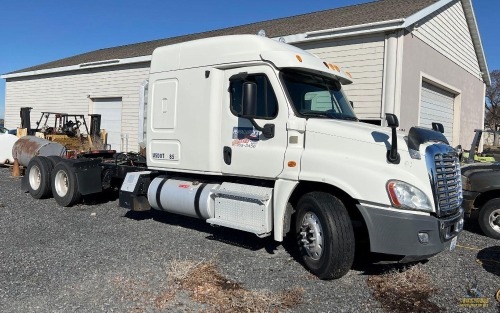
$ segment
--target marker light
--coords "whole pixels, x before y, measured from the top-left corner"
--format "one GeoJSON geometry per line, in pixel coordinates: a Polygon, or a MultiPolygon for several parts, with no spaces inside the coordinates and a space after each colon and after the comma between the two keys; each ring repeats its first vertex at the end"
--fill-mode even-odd
{"type": "Polygon", "coordinates": [[[302,59],[300,55],[296,55],[297,60],[300,62],[302,62],[302,59]]]}

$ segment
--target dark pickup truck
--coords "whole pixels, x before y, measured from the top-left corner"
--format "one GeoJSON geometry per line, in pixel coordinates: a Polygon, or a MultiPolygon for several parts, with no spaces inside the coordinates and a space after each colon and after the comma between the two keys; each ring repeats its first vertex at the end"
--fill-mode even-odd
{"type": "MultiPolygon", "coordinates": [[[[496,131],[476,129],[474,138],[471,145],[468,157],[461,159],[466,164],[461,167],[463,195],[463,207],[466,215],[470,215],[474,209],[479,209],[478,222],[485,235],[493,238],[500,239],[500,163],[497,155],[495,163],[476,163],[476,155],[481,139],[483,133],[494,133],[496,131]]],[[[495,160],[490,154],[491,159],[495,160]]]]}
{"type": "Polygon", "coordinates": [[[500,239],[500,163],[476,163],[464,165],[461,170],[463,189],[463,198],[464,196],[463,206],[466,214],[470,214],[473,209],[479,209],[478,221],[481,228],[485,235],[493,238],[500,239]]]}

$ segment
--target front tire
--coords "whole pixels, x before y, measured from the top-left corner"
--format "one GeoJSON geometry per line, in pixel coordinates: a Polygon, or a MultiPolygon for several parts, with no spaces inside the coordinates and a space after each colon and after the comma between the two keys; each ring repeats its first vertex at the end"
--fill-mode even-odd
{"type": "Polygon", "coordinates": [[[500,239],[500,198],[496,198],[488,201],[479,211],[478,221],[481,228],[484,234],[492,238],[500,239]]]}
{"type": "Polygon", "coordinates": [[[322,192],[311,192],[303,196],[299,201],[297,207],[297,214],[295,224],[295,228],[298,240],[299,249],[303,262],[310,271],[321,279],[335,279],[344,276],[350,269],[354,261],[355,243],[354,232],[352,226],[347,210],[342,202],[336,197],[330,194],[322,192]]]}
{"type": "Polygon", "coordinates": [[[31,196],[36,199],[41,199],[49,197],[51,193],[51,186],[50,179],[51,175],[52,165],[49,160],[44,157],[36,156],[31,159],[27,167],[26,173],[27,177],[28,185],[28,190],[31,196]]]}
{"type": "Polygon", "coordinates": [[[69,207],[75,204],[81,199],[81,195],[78,189],[76,175],[71,166],[66,162],[59,162],[52,171],[51,179],[52,185],[52,190],[53,196],[57,203],[61,206],[65,207],[69,207]]]}

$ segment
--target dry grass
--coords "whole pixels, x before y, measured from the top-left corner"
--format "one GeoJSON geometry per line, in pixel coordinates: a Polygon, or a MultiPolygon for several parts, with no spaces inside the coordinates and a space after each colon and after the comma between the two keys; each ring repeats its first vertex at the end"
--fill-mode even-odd
{"type": "Polygon", "coordinates": [[[215,265],[210,262],[203,262],[195,263],[187,261],[173,261],[170,265],[168,272],[169,279],[173,279],[180,288],[189,292],[192,300],[207,306],[206,312],[273,312],[283,309],[291,308],[299,304],[303,294],[303,290],[299,288],[289,289],[276,294],[265,290],[259,291],[251,291],[247,290],[239,283],[229,280],[219,273],[215,265]]]}
{"type": "Polygon", "coordinates": [[[199,262],[195,262],[188,260],[179,260],[175,259],[170,261],[166,267],[166,273],[167,277],[170,282],[177,282],[181,281],[187,277],[194,267],[198,266],[204,262],[204,260],[199,262]]]}
{"type": "Polygon", "coordinates": [[[196,262],[185,260],[173,260],[167,264],[166,269],[167,280],[165,285],[154,293],[150,293],[151,287],[147,281],[126,279],[122,277],[117,277],[111,282],[121,290],[122,299],[134,303],[131,312],[138,313],[153,310],[166,312],[175,307],[183,306],[187,311],[210,313],[215,312],[272,312],[285,311],[300,304],[304,291],[300,288],[287,289],[280,292],[271,292],[267,290],[247,290],[239,283],[228,279],[220,273],[214,263],[204,261],[196,262]]]}
{"type": "Polygon", "coordinates": [[[368,285],[373,291],[373,295],[382,305],[385,309],[391,312],[402,312],[406,313],[415,312],[440,312],[444,310],[430,301],[429,298],[437,289],[432,284],[429,275],[416,266],[402,272],[394,271],[384,274],[376,276],[370,276],[367,281],[368,285]]]}

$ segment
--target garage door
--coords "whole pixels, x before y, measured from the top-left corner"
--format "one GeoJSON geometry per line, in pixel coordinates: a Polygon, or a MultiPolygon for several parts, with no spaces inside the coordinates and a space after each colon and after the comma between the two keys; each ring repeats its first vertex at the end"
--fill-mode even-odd
{"type": "Polygon", "coordinates": [[[451,144],[453,140],[454,101],[455,95],[445,90],[425,82],[422,82],[421,93],[421,100],[419,125],[425,127],[431,127],[433,122],[437,122],[443,124],[444,128],[444,134],[451,144]]]}
{"type": "Polygon", "coordinates": [[[93,114],[101,114],[101,129],[105,129],[107,133],[107,143],[111,145],[111,149],[115,150],[118,152],[122,152],[121,141],[121,130],[122,102],[121,98],[110,98],[106,99],[93,99],[93,114]]]}

